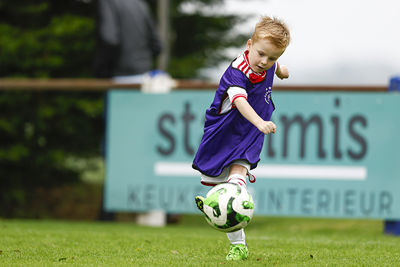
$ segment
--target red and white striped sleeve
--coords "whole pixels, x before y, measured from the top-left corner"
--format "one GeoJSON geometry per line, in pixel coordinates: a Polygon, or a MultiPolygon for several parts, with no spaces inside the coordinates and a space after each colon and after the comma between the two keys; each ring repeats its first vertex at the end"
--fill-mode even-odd
{"type": "Polygon", "coordinates": [[[244,97],[247,101],[247,94],[246,90],[240,87],[230,87],[227,91],[227,92],[231,105],[233,105],[234,100],[240,97],[244,97]]]}

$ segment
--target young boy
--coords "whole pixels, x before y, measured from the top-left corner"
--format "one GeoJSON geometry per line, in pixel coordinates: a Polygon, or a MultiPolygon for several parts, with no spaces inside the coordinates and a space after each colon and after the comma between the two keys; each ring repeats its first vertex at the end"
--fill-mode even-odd
{"type": "MultiPolygon", "coordinates": [[[[247,50],[232,62],[223,75],[213,101],[205,116],[204,134],[193,162],[193,168],[201,172],[201,183],[210,187],[225,182],[236,183],[242,186],[246,186],[246,175],[252,183],[256,179],[249,174],[249,170],[254,169],[260,160],[259,156],[264,142],[264,134],[275,133],[277,127],[270,119],[275,107],[272,101],[271,92],[275,73],[280,79],[289,78],[288,68],[281,66],[276,62],[284,52],[290,41],[290,34],[286,25],[278,19],[269,17],[262,17],[256,26],[253,35],[247,42],[247,50]]],[[[230,250],[225,259],[229,260],[238,260],[247,259],[248,253],[244,230],[242,230],[226,234],[231,243],[230,250]]],[[[195,202],[202,212],[204,198],[198,195],[195,202]]]]}

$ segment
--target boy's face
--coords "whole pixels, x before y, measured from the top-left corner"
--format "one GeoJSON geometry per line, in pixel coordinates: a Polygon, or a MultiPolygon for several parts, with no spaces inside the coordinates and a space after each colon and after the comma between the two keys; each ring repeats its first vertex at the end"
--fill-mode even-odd
{"type": "Polygon", "coordinates": [[[270,68],[276,61],[284,52],[286,48],[278,48],[274,45],[267,39],[261,39],[255,42],[254,43],[250,38],[247,42],[247,48],[249,51],[248,57],[250,66],[253,71],[260,73],[270,68]]]}

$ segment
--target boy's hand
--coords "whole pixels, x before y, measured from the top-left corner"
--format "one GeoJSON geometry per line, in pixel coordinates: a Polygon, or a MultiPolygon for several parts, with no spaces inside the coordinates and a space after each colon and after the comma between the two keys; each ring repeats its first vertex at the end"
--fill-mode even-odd
{"type": "Polygon", "coordinates": [[[277,72],[276,70],[276,75],[281,79],[285,79],[289,77],[289,73],[288,68],[284,65],[278,65],[277,72]]]}
{"type": "Polygon", "coordinates": [[[276,132],[276,125],[271,121],[264,121],[262,120],[256,125],[258,129],[259,130],[265,134],[274,133],[276,132]]]}
{"type": "Polygon", "coordinates": [[[254,125],[258,130],[265,134],[274,133],[275,133],[276,129],[276,125],[271,121],[265,121],[257,114],[244,97],[239,97],[235,99],[233,103],[234,103],[241,114],[241,115],[254,125]]]}

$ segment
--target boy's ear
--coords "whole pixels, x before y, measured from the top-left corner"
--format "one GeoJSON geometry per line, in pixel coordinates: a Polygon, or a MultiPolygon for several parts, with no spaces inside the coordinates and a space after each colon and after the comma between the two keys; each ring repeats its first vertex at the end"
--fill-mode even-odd
{"type": "Polygon", "coordinates": [[[252,40],[250,39],[248,39],[246,47],[247,50],[249,50],[252,44],[252,40]]]}

